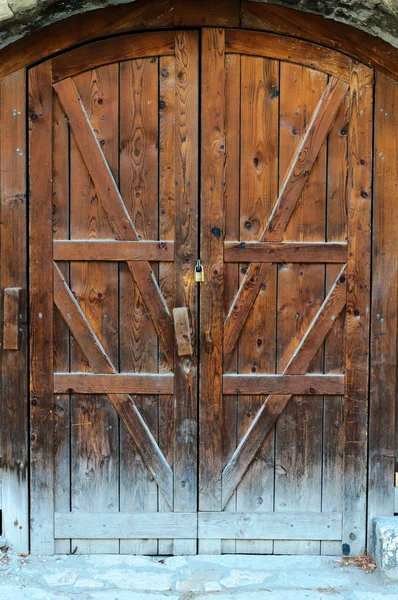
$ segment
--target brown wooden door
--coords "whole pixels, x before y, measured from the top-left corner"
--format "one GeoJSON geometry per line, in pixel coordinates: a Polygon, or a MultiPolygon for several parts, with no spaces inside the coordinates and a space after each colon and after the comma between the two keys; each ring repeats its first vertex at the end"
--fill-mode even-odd
{"type": "Polygon", "coordinates": [[[364,552],[366,527],[366,427],[367,413],[372,131],[372,71],[342,55],[298,40],[251,31],[206,29],[202,37],[202,140],[201,255],[207,283],[201,284],[200,371],[199,549],[209,552],[340,554],[364,552]]]}
{"type": "Polygon", "coordinates": [[[163,554],[220,553],[282,553],[341,554],[358,554],[364,550],[366,529],[366,446],[368,365],[372,108],[373,71],[341,54],[300,40],[257,32],[203,28],[199,55],[199,31],[162,32],[128,35],[89,44],[37,66],[29,71],[31,354],[31,540],[33,553],[93,552],[163,554]],[[194,283],[195,263],[201,257],[205,282],[194,283]]]}
{"type": "Polygon", "coordinates": [[[32,551],[53,553],[62,551],[161,554],[196,553],[197,460],[196,291],[194,268],[197,257],[198,165],[198,31],[130,35],[88,45],[31,69],[29,79],[30,109],[31,270],[32,434],[32,551]],[[181,341],[189,348],[178,348],[175,342],[173,309],[186,309],[181,341]],[[54,419],[55,447],[50,439],[54,419]]]}

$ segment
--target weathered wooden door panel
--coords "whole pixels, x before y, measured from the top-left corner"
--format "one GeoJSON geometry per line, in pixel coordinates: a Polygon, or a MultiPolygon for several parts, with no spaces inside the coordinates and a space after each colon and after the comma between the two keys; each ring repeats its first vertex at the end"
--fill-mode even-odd
{"type": "Polygon", "coordinates": [[[92,552],[161,554],[206,552],[339,554],[363,552],[365,539],[369,281],[373,72],[345,56],[303,41],[256,32],[204,28],[199,52],[199,32],[162,32],[122,36],[87,45],[34,67],[29,73],[30,187],[32,552],[92,552]],[[195,263],[201,257],[205,281],[198,286],[194,280],[195,263]],[[198,204],[199,168],[201,200],[198,204]],[[196,307],[200,293],[200,319],[196,307]],[[201,136],[199,147],[199,100],[201,136]]]}
{"type": "Polygon", "coordinates": [[[370,224],[372,71],[324,49],[318,53],[294,41],[251,32],[204,30],[202,45],[202,130],[202,207],[201,254],[205,267],[205,283],[201,285],[201,345],[199,538],[207,552],[239,552],[337,554],[342,552],[363,551],[365,545],[366,429],[367,399],[370,224]],[[326,536],[304,528],[306,515],[311,514],[330,530],[326,536]],[[303,392],[288,378],[299,374],[307,376],[308,386],[303,392]],[[275,524],[276,517],[285,513],[290,522],[284,533],[275,524]],[[276,392],[270,383],[277,373],[280,377],[276,392]],[[338,520],[333,525],[326,523],[332,515],[338,520]],[[339,390],[330,384],[341,382],[339,390]],[[355,494],[353,481],[360,492],[355,494]]]}
{"type": "MultiPolygon", "coordinates": [[[[53,194],[32,195],[32,203],[53,206],[53,221],[32,214],[31,235],[47,239],[49,255],[55,258],[54,266],[43,275],[41,293],[54,298],[54,366],[55,402],[54,497],[47,500],[48,520],[55,509],[55,551],[99,552],[160,554],[196,553],[196,531],[178,529],[178,514],[196,513],[196,287],[194,283],[194,267],[197,256],[197,230],[198,32],[165,32],[107,40],[103,46],[92,45],[45,64],[49,76],[35,89],[34,84],[45,68],[41,66],[31,71],[31,153],[38,152],[39,132],[44,130],[43,117],[34,107],[40,102],[41,84],[47,93],[46,128],[52,159],[45,175],[53,180],[53,194]],[[114,537],[93,530],[90,536],[75,533],[89,530],[90,513],[96,513],[106,520],[119,512],[140,519],[140,526],[130,529],[129,534],[113,525],[114,537]],[[179,357],[174,343],[173,307],[185,307],[190,315],[191,355],[179,357]],[[70,541],[63,539],[65,528],[58,527],[70,510],[80,527],[70,528],[70,541]],[[158,537],[149,523],[159,511],[171,515],[159,522],[158,537]]],[[[54,532],[49,526],[45,542],[41,531],[32,530],[33,546],[50,550],[54,532]]],[[[33,370],[42,315],[32,310],[33,370]]],[[[39,267],[32,264],[33,282],[39,267]]]]}

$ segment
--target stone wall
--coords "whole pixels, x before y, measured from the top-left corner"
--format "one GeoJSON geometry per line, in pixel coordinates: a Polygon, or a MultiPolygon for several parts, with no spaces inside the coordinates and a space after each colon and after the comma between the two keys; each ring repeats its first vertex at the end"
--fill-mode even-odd
{"type": "MultiPolygon", "coordinates": [[[[273,0],[271,1],[288,7],[325,16],[325,17],[351,25],[383,39],[398,48],[398,0],[273,0]]],[[[31,32],[39,29],[51,23],[79,13],[110,5],[126,3],[132,0],[0,0],[0,48],[31,32]]],[[[266,2],[270,0],[256,0],[266,2]]]]}

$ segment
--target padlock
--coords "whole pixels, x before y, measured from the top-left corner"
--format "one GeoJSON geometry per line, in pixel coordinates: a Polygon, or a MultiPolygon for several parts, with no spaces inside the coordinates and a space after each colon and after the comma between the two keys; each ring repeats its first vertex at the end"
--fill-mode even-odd
{"type": "Polygon", "coordinates": [[[197,262],[195,269],[195,282],[200,282],[198,283],[204,282],[204,270],[202,264],[201,266],[200,258],[197,262]]]}

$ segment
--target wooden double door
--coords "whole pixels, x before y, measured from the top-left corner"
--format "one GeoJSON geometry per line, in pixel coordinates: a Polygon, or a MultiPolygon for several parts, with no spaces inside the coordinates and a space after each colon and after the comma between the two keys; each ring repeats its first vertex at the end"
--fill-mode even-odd
{"type": "Polygon", "coordinates": [[[366,529],[366,458],[373,71],[342,54],[300,40],[252,31],[205,28],[201,31],[167,31],[127,35],[85,45],[29,70],[31,410],[31,552],[180,554],[207,553],[342,553],[359,553],[364,549],[366,529]],[[198,283],[196,269],[202,268],[204,282],[198,283]]]}

